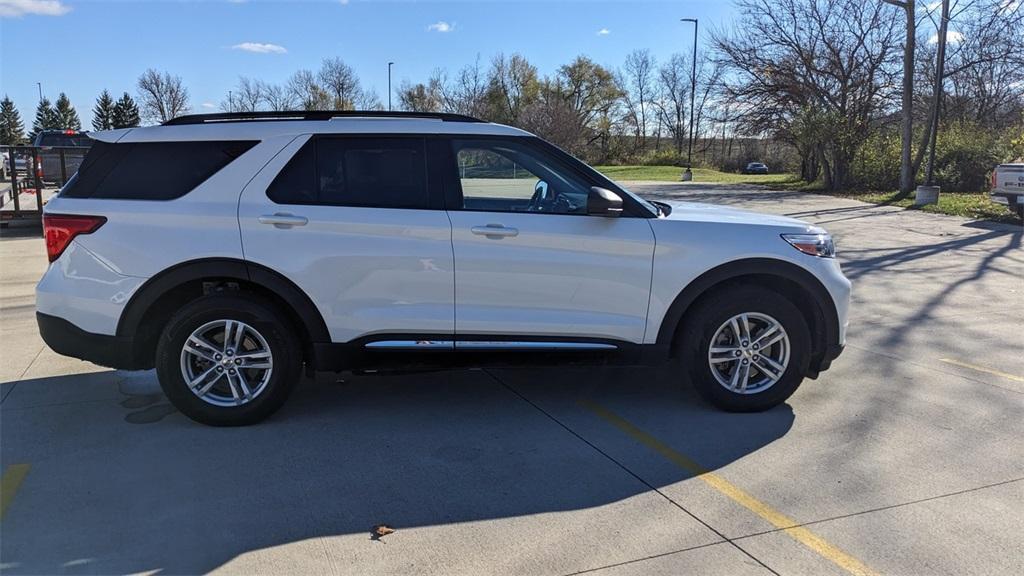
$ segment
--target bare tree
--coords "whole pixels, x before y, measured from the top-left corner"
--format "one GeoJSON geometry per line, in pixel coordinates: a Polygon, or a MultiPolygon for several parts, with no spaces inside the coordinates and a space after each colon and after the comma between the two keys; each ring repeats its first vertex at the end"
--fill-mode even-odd
{"type": "Polygon", "coordinates": [[[733,31],[714,34],[714,42],[721,62],[728,67],[727,93],[736,104],[748,129],[754,134],[769,134],[797,146],[808,165],[812,154],[819,165],[827,188],[842,188],[848,184],[854,156],[873,128],[873,122],[896,94],[894,89],[900,27],[882,2],[858,2],[847,0],[737,0],[737,7],[743,15],[733,31]],[[820,124],[813,129],[806,123],[813,121],[820,124]]]}
{"type": "Polygon", "coordinates": [[[309,70],[303,69],[294,73],[290,78],[287,84],[287,91],[297,107],[304,111],[325,110],[331,109],[331,96],[318,84],[316,75],[309,70]]]}
{"type": "Polygon", "coordinates": [[[675,145],[677,154],[681,154],[683,145],[686,140],[688,128],[686,124],[690,87],[690,65],[687,59],[680,54],[673,54],[666,63],[661,66],[658,71],[658,95],[653,104],[656,109],[661,124],[665,126],[672,138],[675,145]]]}
{"type": "Polygon", "coordinates": [[[287,87],[276,84],[267,84],[262,95],[263,101],[269,110],[278,111],[290,111],[296,109],[296,99],[293,93],[287,87]]]}
{"type": "Polygon", "coordinates": [[[253,112],[259,110],[264,102],[267,89],[267,85],[263,81],[246,77],[240,77],[238,83],[232,92],[231,107],[233,111],[246,112],[253,112]]]}
{"type": "Polygon", "coordinates": [[[137,86],[142,115],[145,120],[156,123],[162,123],[188,112],[190,108],[188,91],[184,86],[180,77],[171,75],[166,72],[161,73],[153,69],[147,69],[138,79],[137,86]]]}
{"type": "Polygon", "coordinates": [[[346,64],[338,57],[324,59],[317,77],[319,83],[331,98],[331,106],[337,110],[351,110],[355,108],[362,94],[358,77],[352,68],[346,64]]]}
{"type": "Polygon", "coordinates": [[[649,50],[635,50],[627,56],[624,66],[625,75],[622,84],[627,96],[624,100],[631,121],[635,129],[634,136],[634,147],[641,150],[646,147],[646,138],[650,127],[648,115],[650,111],[657,73],[656,62],[649,50]]]}

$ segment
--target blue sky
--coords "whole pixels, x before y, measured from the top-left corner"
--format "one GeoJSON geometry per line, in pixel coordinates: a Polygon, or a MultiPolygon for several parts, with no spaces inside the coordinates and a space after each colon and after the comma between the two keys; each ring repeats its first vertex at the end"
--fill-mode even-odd
{"type": "Polygon", "coordinates": [[[691,51],[692,27],[677,20],[683,16],[701,19],[701,43],[707,40],[708,29],[728,25],[736,12],[729,0],[684,0],[673,2],[574,2],[558,1],[504,2],[492,1],[458,2],[339,0],[303,1],[220,0],[180,1],[0,0],[0,92],[11,96],[29,125],[38,99],[36,82],[42,82],[44,95],[53,101],[61,90],[67,93],[87,126],[96,96],[105,87],[117,97],[125,90],[134,95],[136,78],[149,66],[181,76],[190,92],[193,112],[202,112],[222,101],[241,74],[282,83],[298,68],[317,69],[322,58],[338,56],[354,67],[365,87],[374,88],[384,103],[387,98],[387,61],[395,61],[393,83],[396,88],[402,80],[422,81],[438,66],[454,71],[480,56],[484,65],[498,52],[523,54],[546,75],[581,53],[605,65],[619,66],[630,51],[647,47],[660,61],[677,51],[691,51]]]}

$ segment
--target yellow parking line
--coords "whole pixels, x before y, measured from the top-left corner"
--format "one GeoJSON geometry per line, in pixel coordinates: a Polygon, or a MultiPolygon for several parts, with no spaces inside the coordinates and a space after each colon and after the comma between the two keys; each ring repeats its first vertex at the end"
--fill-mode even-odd
{"type": "Polygon", "coordinates": [[[806,528],[797,526],[797,522],[779,512],[682,454],[608,410],[597,404],[587,401],[579,401],[582,405],[635,440],[651,449],[704,482],[717,491],[759,516],[808,548],[852,574],[863,576],[875,575],[875,572],[863,563],[818,536],[806,528]]]}
{"type": "Polygon", "coordinates": [[[30,469],[30,464],[11,464],[0,478],[0,517],[1,519],[9,506],[22,482],[30,469]]]}
{"type": "Polygon", "coordinates": [[[950,364],[998,376],[1011,380],[1019,382],[1024,382],[1024,377],[1018,376],[1000,371],[965,363],[954,359],[946,358],[942,358],[940,361],[950,364]]]}

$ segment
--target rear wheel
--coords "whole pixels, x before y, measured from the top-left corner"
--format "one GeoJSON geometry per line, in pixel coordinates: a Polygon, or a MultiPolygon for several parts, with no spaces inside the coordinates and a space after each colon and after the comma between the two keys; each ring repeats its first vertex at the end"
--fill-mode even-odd
{"type": "Polygon", "coordinates": [[[797,389],[806,374],[810,356],[810,336],[806,321],[797,307],[782,295],[770,290],[753,286],[740,286],[724,290],[701,300],[682,328],[680,356],[695,388],[702,397],[718,407],[728,411],[747,412],[766,410],[783,402],[797,389]]]}
{"type": "Polygon", "coordinates": [[[300,375],[301,353],[293,329],[272,304],[260,298],[242,293],[226,293],[206,296],[185,306],[168,322],[157,347],[156,367],[162,389],[171,402],[188,417],[205,424],[223,426],[251,424],[262,420],[281,407],[300,375]]]}

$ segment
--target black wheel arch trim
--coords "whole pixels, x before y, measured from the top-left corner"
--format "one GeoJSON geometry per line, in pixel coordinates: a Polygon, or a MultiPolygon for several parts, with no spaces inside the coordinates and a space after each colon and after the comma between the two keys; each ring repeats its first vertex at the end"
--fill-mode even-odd
{"type": "Polygon", "coordinates": [[[330,336],[325,321],[313,302],[303,290],[278,272],[259,264],[233,258],[207,258],[180,263],[157,274],[145,282],[130,299],[118,323],[116,334],[123,337],[134,336],[147,312],[153,304],[172,290],[189,282],[206,278],[234,279],[258,284],[276,294],[290,305],[303,322],[312,342],[330,342],[330,336]]]}
{"type": "Polygon", "coordinates": [[[715,285],[737,278],[752,275],[767,275],[794,282],[812,296],[823,322],[824,342],[814,342],[815,352],[811,364],[811,377],[817,376],[818,371],[827,367],[825,357],[832,355],[828,352],[839,345],[839,323],[834,301],[825,287],[810,271],[790,262],[768,258],[750,258],[724,263],[703,273],[687,285],[676,297],[668,309],[660,324],[657,340],[658,344],[668,349],[672,346],[681,322],[693,303],[715,285]]]}

